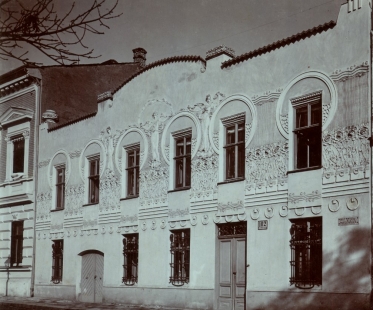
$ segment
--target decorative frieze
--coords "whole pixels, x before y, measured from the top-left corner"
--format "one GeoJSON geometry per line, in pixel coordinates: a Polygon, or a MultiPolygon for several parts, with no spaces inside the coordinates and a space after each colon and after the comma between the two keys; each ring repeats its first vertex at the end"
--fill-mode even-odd
{"type": "Polygon", "coordinates": [[[209,157],[202,157],[197,154],[196,158],[192,162],[192,174],[190,198],[192,202],[208,200],[213,200],[217,193],[218,171],[218,156],[215,154],[209,157]]]}
{"type": "Polygon", "coordinates": [[[300,202],[313,202],[318,199],[321,199],[321,193],[318,191],[316,190],[309,193],[305,192],[302,192],[298,195],[297,195],[293,193],[289,193],[288,198],[289,203],[296,204],[300,202]]]}
{"type": "Polygon", "coordinates": [[[39,161],[38,168],[42,168],[48,166],[50,161],[50,159],[45,160],[40,162],[39,161]]]}
{"type": "Polygon", "coordinates": [[[352,179],[364,178],[366,169],[368,171],[369,161],[369,128],[367,123],[363,123],[365,124],[344,127],[324,132],[322,137],[323,151],[324,183],[328,183],[337,181],[347,181],[351,178],[352,179]]]}
{"type": "Polygon", "coordinates": [[[77,150],[73,151],[69,153],[69,157],[72,159],[76,158],[80,158],[79,157],[81,154],[82,150],[77,150]]]}
{"type": "Polygon", "coordinates": [[[74,185],[68,185],[65,190],[65,217],[72,216],[82,215],[82,206],[84,202],[84,184],[76,184],[74,185]]]}
{"type": "Polygon", "coordinates": [[[155,169],[150,169],[144,170],[140,172],[140,205],[143,206],[165,205],[167,201],[167,194],[169,178],[169,168],[164,166],[160,166],[155,169]]]}
{"type": "Polygon", "coordinates": [[[331,77],[334,81],[343,82],[351,78],[360,77],[364,76],[369,70],[369,63],[370,62],[366,61],[359,65],[353,65],[343,70],[339,69],[334,71],[331,75],[331,77]]]}
{"type": "Polygon", "coordinates": [[[282,183],[287,176],[286,174],[288,169],[288,142],[277,142],[275,143],[266,145],[255,148],[248,149],[246,153],[246,190],[251,191],[254,187],[258,188],[269,187],[282,183]]]}
{"type": "Polygon", "coordinates": [[[179,209],[173,210],[169,210],[168,215],[170,218],[181,217],[188,216],[189,214],[189,208],[184,208],[186,209],[179,209]]]}
{"type": "Polygon", "coordinates": [[[256,105],[261,105],[268,102],[268,103],[271,102],[277,101],[281,94],[281,92],[284,90],[281,88],[279,88],[274,91],[267,91],[260,95],[255,95],[251,97],[252,102],[256,105]]]}
{"type": "Polygon", "coordinates": [[[120,186],[119,177],[114,174],[113,171],[107,168],[104,174],[103,178],[100,179],[100,207],[99,205],[100,212],[111,211],[120,209],[120,186]]]}

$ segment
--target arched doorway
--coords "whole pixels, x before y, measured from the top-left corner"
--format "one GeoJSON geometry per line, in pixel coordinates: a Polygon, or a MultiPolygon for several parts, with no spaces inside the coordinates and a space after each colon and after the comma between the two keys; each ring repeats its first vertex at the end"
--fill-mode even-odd
{"type": "Polygon", "coordinates": [[[95,250],[88,250],[80,253],[79,255],[82,256],[81,281],[81,301],[83,302],[98,303],[102,302],[103,283],[104,261],[104,255],[102,252],[95,250]]]}

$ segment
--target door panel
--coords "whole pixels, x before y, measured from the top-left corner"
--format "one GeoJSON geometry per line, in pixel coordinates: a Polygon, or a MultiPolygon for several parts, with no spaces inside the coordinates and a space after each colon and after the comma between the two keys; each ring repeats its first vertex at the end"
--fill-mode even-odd
{"type": "Polygon", "coordinates": [[[103,273],[104,259],[103,255],[90,253],[83,256],[82,259],[81,285],[81,302],[88,302],[92,303],[97,302],[102,302],[103,278],[103,273]]]}
{"type": "Polygon", "coordinates": [[[223,239],[219,240],[219,273],[218,277],[219,281],[218,298],[218,310],[240,310],[245,308],[246,271],[246,238],[230,238],[228,239],[223,239]]]}

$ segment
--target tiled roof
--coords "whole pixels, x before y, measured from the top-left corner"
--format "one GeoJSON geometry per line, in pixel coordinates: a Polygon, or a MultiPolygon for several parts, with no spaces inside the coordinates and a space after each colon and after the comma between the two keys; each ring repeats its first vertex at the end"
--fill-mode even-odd
{"type": "Polygon", "coordinates": [[[81,121],[95,116],[97,113],[98,112],[94,112],[86,115],[81,116],[77,118],[56,126],[48,129],[48,132],[50,132],[70,125],[81,121]]]}
{"type": "Polygon", "coordinates": [[[223,62],[221,66],[222,69],[239,63],[244,61],[261,55],[267,53],[284,46],[289,45],[296,42],[328,30],[332,28],[336,25],[336,21],[331,21],[324,24],[296,34],[263,47],[236,57],[230,60],[223,62]]]}

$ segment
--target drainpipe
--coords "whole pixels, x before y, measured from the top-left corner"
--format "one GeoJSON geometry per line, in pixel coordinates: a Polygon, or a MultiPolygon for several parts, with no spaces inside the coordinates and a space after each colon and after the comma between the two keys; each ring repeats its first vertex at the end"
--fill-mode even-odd
{"type": "Polygon", "coordinates": [[[33,171],[34,177],[34,219],[33,240],[32,261],[31,280],[30,293],[30,297],[34,297],[35,275],[36,238],[36,219],[37,205],[37,201],[36,196],[37,198],[38,180],[38,174],[39,140],[39,126],[40,120],[41,98],[41,90],[42,80],[36,78],[35,85],[35,106],[36,104],[35,111],[35,126],[34,131],[35,129],[34,144],[34,167],[33,171]]]}
{"type": "Polygon", "coordinates": [[[373,42],[373,27],[372,22],[373,18],[372,1],[367,1],[367,5],[369,5],[371,11],[370,14],[370,56],[369,73],[368,78],[369,80],[370,92],[368,92],[369,99],[368,99],[370,118],[370,158],[370,178],[369,182],[370,194],[371,230],[371,255],[370,259],[371,269],[370,271],[371,275],[371,283],[370,304],[370,308],[373,309],[373,229],[372,225],[373,221],[373,196],[372,187],[373,169],[372,165],[373,165],[372,151],[373,141],[373,126],[372,128],[373,116],[372,114],[373,110],[373,103],[372,99],[373,97],[372,70],[373,52],[372,48],[373,42]]]}

